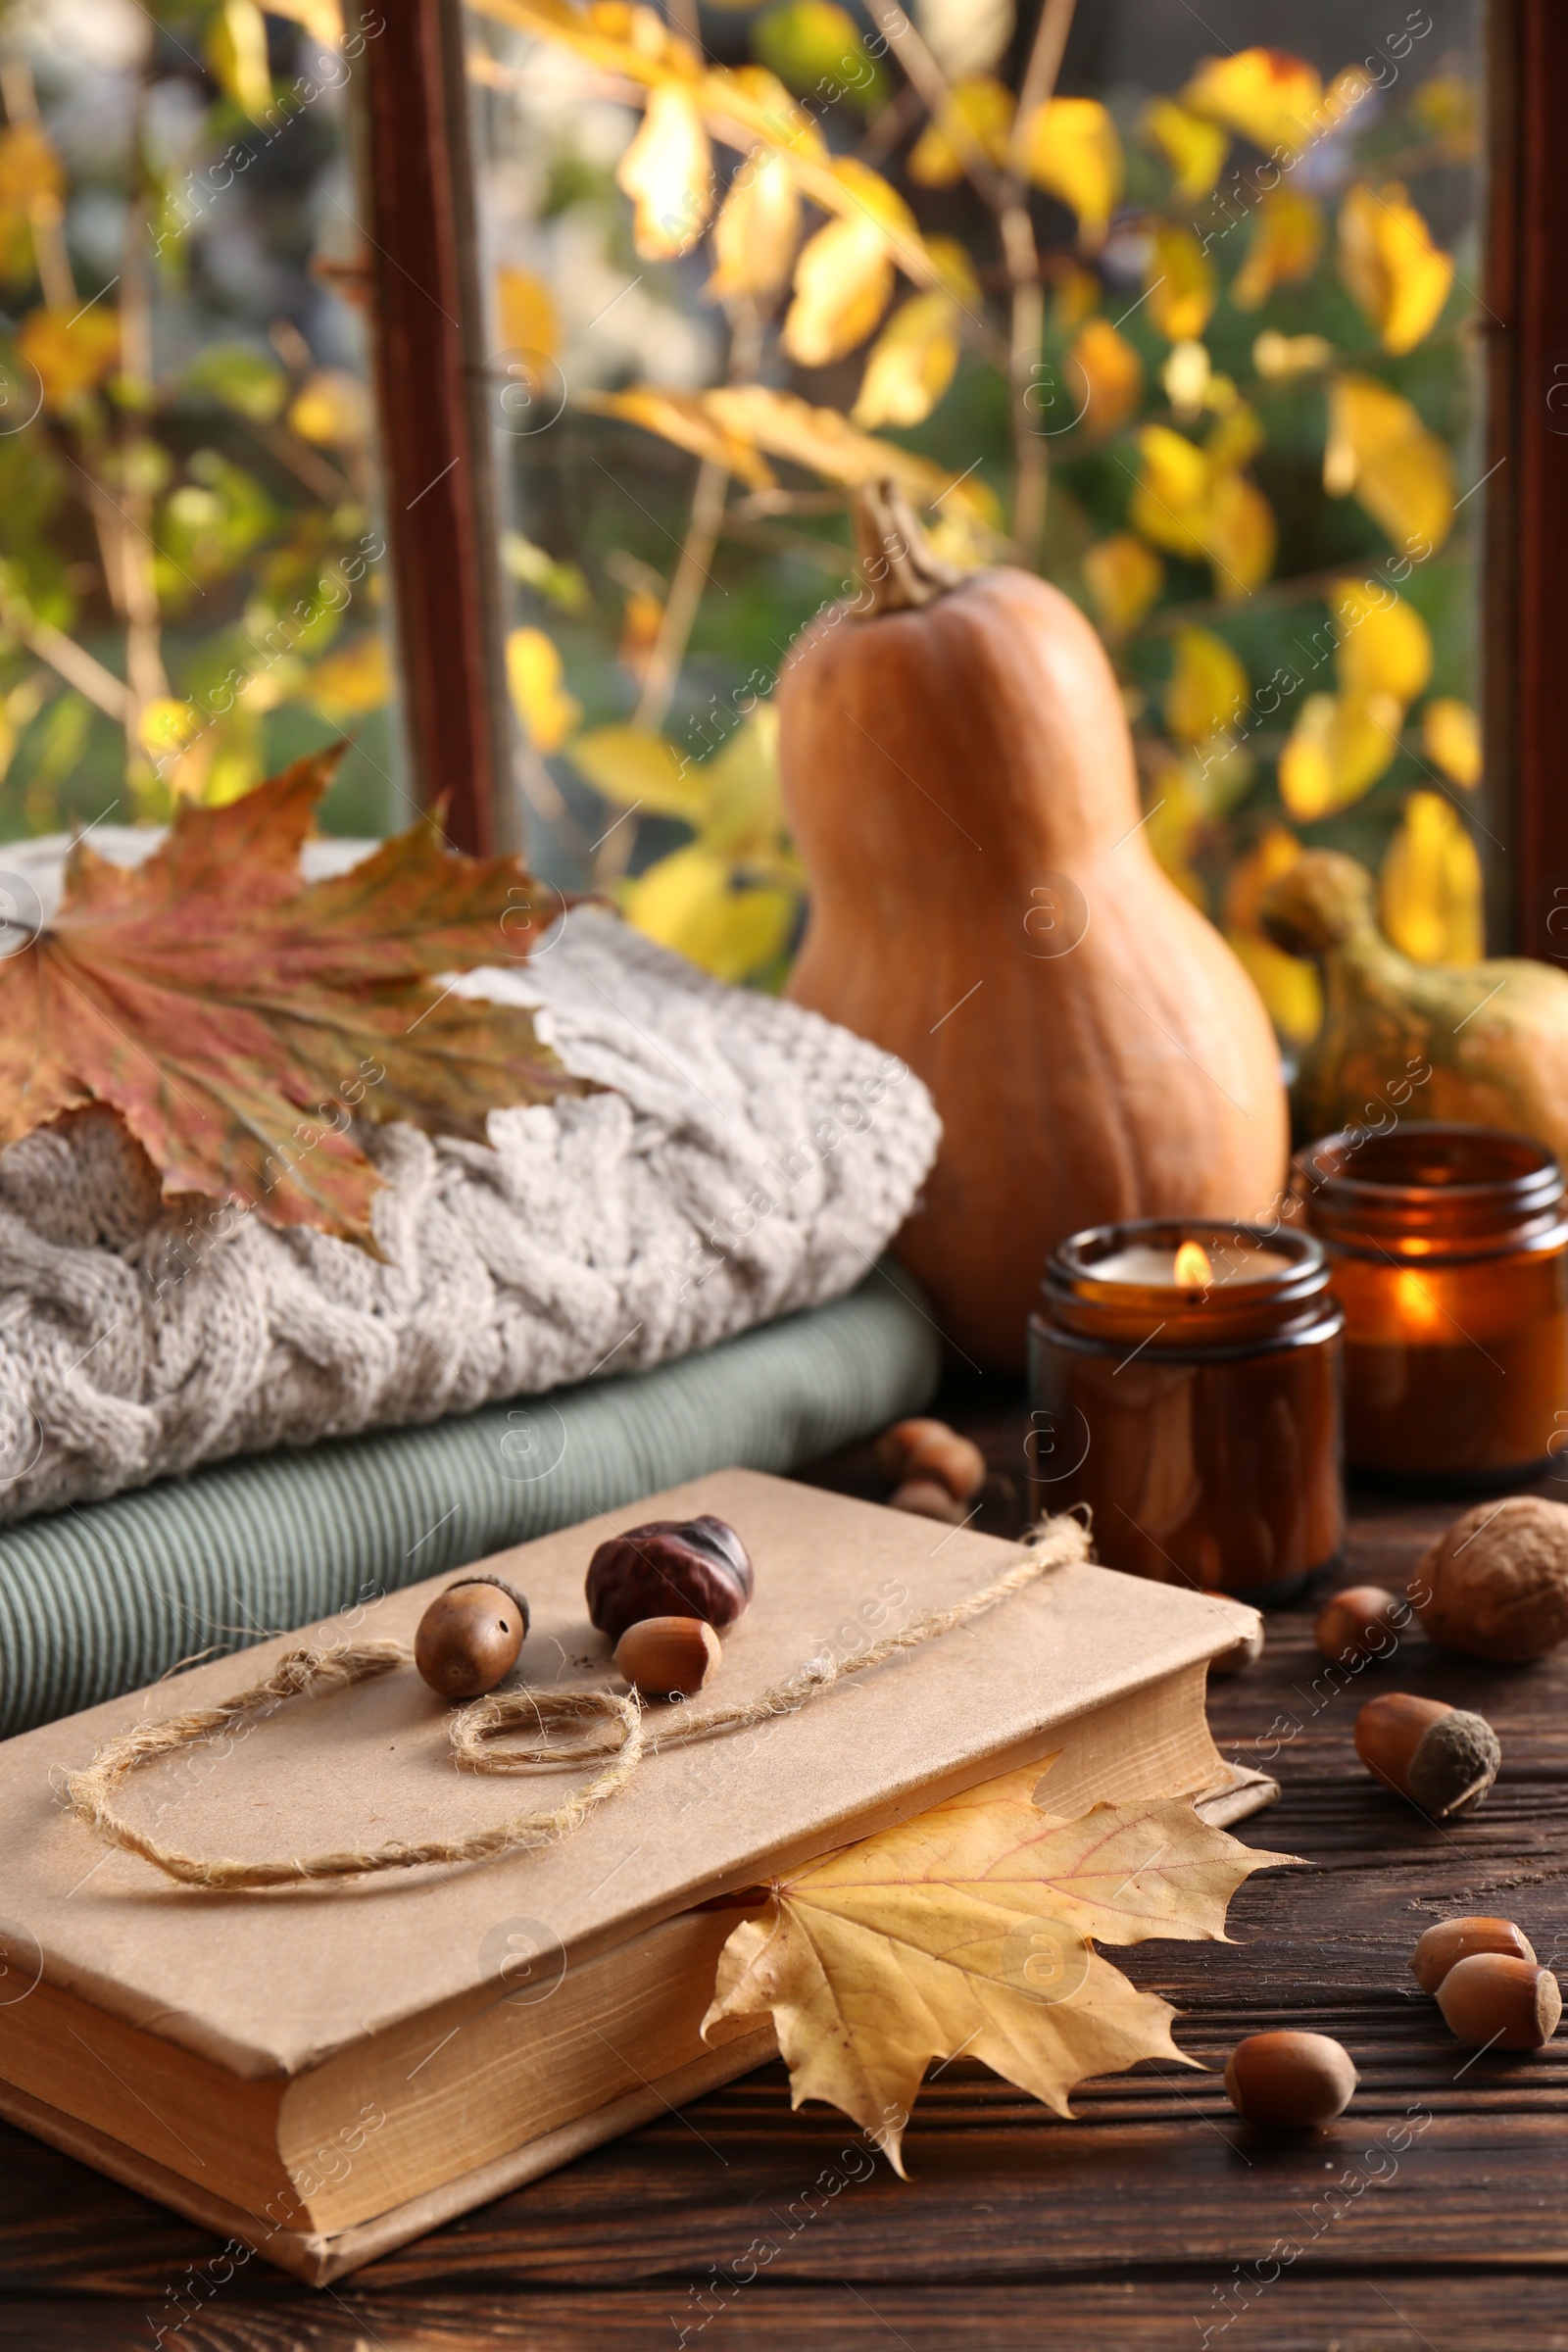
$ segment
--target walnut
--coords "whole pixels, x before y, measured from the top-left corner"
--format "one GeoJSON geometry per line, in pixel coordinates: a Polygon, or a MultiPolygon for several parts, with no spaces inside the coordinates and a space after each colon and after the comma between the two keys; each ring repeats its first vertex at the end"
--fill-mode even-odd
{"type": "Polygon", "coordinates": [[[1568,1506],[1532,1496],[1513,1496],[1500,1503],[1483,1502],[1457,1520],[1429,1550],[1408,1582],[1408,1596],[1429,1638],[1440,1645],[1493,1662],[1527,1662],[1541,1657],[1568,1638],[1568,1506]]]}

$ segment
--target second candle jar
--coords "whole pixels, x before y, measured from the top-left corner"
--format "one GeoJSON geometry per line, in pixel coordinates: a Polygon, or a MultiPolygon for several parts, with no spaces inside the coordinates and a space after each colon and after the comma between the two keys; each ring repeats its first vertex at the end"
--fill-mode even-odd
{"type": "Polygon", "coordinates": [[[1061,1246],[1049,1262],[1042,1308],[1031,1320],[1031,1499],[1037,1513],[1089,1504],[1098,1557],[1110,1567],[1265,1601],[1282,1598],[1338,1551],[1342,1539],[1340,1349],[1343,1325],[1321,1248],[1300,1231],[1189,1221],[1142,1220],[1079,1234],[1061,1246]],[[1212,1261],[1212,1280],[1185,1287],[1175,1276],[1175,1251],[1196,1242],[1212,1261]]]}

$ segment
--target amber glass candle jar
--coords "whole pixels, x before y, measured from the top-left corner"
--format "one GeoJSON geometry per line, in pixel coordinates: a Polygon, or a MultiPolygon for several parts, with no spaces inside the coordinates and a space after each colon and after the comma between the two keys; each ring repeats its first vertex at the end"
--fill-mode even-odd
{"type": "Polygon", "coordinates": [[[1348,1462],[1357,1472],[1432,1489],[1510,1484],[1553,1466],[1568,1417],[1568,1239],[1562,1171],[1544,1145],[1505,1131],[1449,1123],[1410,1123],[1379,1135],[1353,1129],[1322,1140],[1295,1157],[1292,1186],[1307,1224],[1326,1250],[1346,1324],[1346,1427],[1348,1462]]]}
{"type": "Polygon", "coordinates": [[[1342,1540],[1340,1316],[1322,1250],[1299,1229],[1143,1219],[1082,1233],[1063,1244],[1049,1262],[1041,1310],[1030,1321],[1030,1496],[1037,1513],[1089,1504],[1098,1557],[1110,1567],[1269,1603],[1285,1597],[1337,1552],[1342,1540]],[[1184,1272],[1194,1245],[1201,1253],[1194,1273],[1184,1272]]]}

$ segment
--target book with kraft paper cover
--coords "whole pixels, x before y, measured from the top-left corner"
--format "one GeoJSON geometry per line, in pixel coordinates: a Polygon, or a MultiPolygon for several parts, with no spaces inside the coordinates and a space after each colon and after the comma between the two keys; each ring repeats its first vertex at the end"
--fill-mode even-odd
{"type": "MultiPolygon", "coordinates": [[[[1048,1763],[1051,1811],[1191,1791],[1209,1820],[1234,1821],[1275,1790],[1219,1758],[1204,1719],[1205,1668],[1256,1622],[1245,1605],[1074,1562],[1051,1571],[975,1618],[758,1725],[647,1754],[628,1783],[559,1842],[490,1860],[241,1891],[177,1884],[136,1854],[104,1844],[70,1811],[64,1785],[110,1738],[230,1698],[304,1640],[411,1639],[442,1577],[0,1744],[0,1833],[8,1859],[0,1995],[0,2114],[310,2281],[322,2282],[765,2060],[775,2051],[771,2026],[698,2031],[736,1912],[708,1905],[1022,1766],[1048,1763]]],[[[756,1472],[714,1474],[484,1562],[529,1597],[533,1622],[514,1679],[553,1691],[614,1684],[608,1642],[589,1626],[582,1587],[590,1556],[607,1536],[651,1520],[713,1514],[737,1528],[757,1570],[753,1603],[724,1637],[723,1666],[704,1696],[747,1701],[827,1654],[844,1659],[929,1611],[952,1609],[1024,1556],[1018,1546],[756,1472]]],[[[116,1799],[126,1821],[186,1854],[251,1858],[462,1838],[518,1810],[517,1784],[454,1770],[446,1706],[407,1665],[351,1689],[276,1703],[245,1738],[191,1745],[133,1774],[116,1799]]],[[[582,1767],[539,1774],[528,1802],[554,1804],[587,1777],[582,1767]]]]}

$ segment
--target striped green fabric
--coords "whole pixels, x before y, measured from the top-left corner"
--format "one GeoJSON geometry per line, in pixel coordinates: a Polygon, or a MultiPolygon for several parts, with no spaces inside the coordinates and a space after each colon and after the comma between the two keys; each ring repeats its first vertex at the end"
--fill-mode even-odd
{"type": "Polygon", "coordinates": [[[86,1507],[72,1507],[0,1532],[0,1735],[7,1736],[143,1685],[197,1651],[247,1644],[716,1468],[738,1464],[781,1473],[853,1441],[926,1402],[939,1378],[939,1343],[906,1277],[877,1271],[844,1299],[780,1320],[644,1374],[594,1382],[426,1425],[230,1461],[86,1507]]]}

